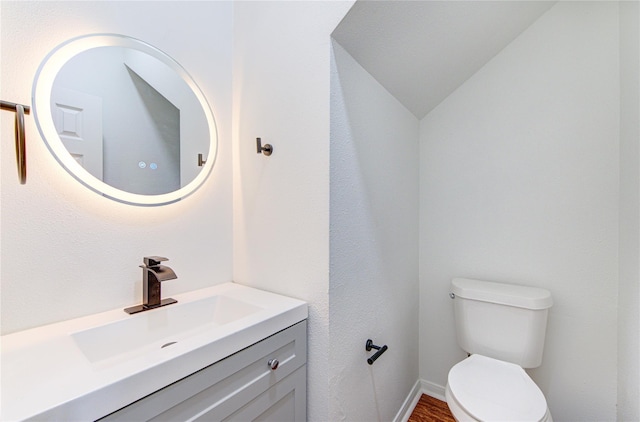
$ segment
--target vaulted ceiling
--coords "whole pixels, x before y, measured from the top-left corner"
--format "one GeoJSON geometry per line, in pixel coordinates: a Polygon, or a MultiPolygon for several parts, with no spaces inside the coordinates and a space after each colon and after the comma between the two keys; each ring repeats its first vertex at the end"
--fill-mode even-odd
{"type": "Polygon", "coordinates": [[[419,119],[423,117],[512,41],[553,5],[556,1],[429,1],[406,1],[400,0],[378,1],[358,0],[332,34],[335,40],[346,50],[383,86],[419,119]]]}

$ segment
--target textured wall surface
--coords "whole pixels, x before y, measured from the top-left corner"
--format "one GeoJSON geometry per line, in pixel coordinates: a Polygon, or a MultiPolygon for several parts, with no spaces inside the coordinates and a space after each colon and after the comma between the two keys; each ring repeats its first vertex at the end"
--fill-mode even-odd
{"type": "Polygon", "coordinates": [[[549,318],[543,366],[530,372],[546,396],[555,421],[599,421],[616,419],[618,256],[619,148],[619,79],[618,4],[605,2],[560,2],[421,121],[421,269],[421,378],[444,386],[449,368],[465,356],[455,342],[452,304],[447,295],[452,277],[467,277],[539,286],[551,290],[555,302],[549,318]]]}
{"type": "Polygon", "coordinates": [[[321,2],[235,2],[234,7],[234,189],[234,279],[241,283],[309,301],[308,420],[328,421],[329,309],[329,154],[330,34],[353,2],[321,2]],[[273,145],[274,151],[270,157],[256,154],[255,137],[273,145]]]}
{"type": "Polygon", "coordinates": [[[28,181],[25,186],[18,185],[13,148],[13,114],[0,112],[2,145],[1,238],[1,318],[3,334],[35,326],[138,303],[142,295],[140,265],[145,255],[165,255],[179,278],[163,285],[166,296],[232,280],[231,55],[232,7],[228,2],[88,2],[1,2],[1,99],[29,104],[33,80],[40,63],[51,49],[70,38],[90,33],[120,33],[145,41],[166,52],[184,66],[199,85],[210,103],[218,125],[219,145],[217,162],[209,178],[199,191],[178,203],[160,207],[139,207],[126,205],[104,198],[76,182],[55,160],[39,135],[33,115],[26,117],[28,181]]]}
{"type": "Polygon", "coordinates": [[[330,421],[392,421],[418,378],[418,201],[418,157],[419,121],[354,60],[340,45],[335,42],[331,86],[331,116],[330,305],[330,421]],[[365,359],[376,351],[366,352],[364,345],[369,337],[378,345],[388,344],[389,349],[370,367],[365,359]]]}
{"type": "Polygon", "coordinates": [[[621,71],[620,170],[620,216],[619,273],[618,330],[618,421],[640,420],[640,236],[640,2],[620,2],[620,59],[621,71]]]}

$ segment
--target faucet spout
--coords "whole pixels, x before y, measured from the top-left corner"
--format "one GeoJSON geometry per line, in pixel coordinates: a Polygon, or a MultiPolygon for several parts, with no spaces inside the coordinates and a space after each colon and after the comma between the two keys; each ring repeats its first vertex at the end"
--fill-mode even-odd
{"type": "Polygon", "coordinates": [[[151,267],[139,266],[149,272],[149,276],[153,276],[159,282],[167,281],[168,280],[177,279],[177,275],[175,273],[169,266],[159,265],[155,267],[151,267]]]}
{"type": "Polygon", "coordinates": [[[161,283],[168,280],[176,279],[178,275],[169,267],[159,263],[167,260],[167,258],[154,256],[144,258],[144,265],[139,265],[143,270],[143,301],[142,305],[126,308],[125,312],[131,314],[175,303],[178,302],[173,298],[161,299],[161,283]]]}

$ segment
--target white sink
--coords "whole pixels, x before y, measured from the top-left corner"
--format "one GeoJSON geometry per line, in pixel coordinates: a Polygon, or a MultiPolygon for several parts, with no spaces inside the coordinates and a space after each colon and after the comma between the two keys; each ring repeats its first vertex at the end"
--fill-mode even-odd
{"type": "Polygon", "coordinates": [[[71,334],[72,339],[91,363],[112,359],[124,360],[162,348],[172,346],[184,339],[239,320],[264,309],[258,306],[220,294],[195,301],[170,305],[129,316],[128,318],[84,330],[71,334]]]}
{"type": "Polygon", "coordinates": [[[122,308],[7,335],[0,338],[1,350],[1,421],[16,421],[28,419],[49,420],[95,420],[127,405],[290,326],[307,318],[306,302],[232,283],[225,283],[208,288],[174,296],[178,303],[132,315],[125,313],[122,308]]]}

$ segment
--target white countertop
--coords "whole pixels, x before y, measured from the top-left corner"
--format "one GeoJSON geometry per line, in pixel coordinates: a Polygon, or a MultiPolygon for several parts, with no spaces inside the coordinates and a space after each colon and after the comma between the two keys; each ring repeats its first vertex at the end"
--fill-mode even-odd
{"type": "Polygon", "coordinates": [[[232,283],[226,283],[208,288],[173,296],[179,303],[130,316],[119,309],[27,330],[1,337],[1,382],[0,421],[14,421],[34,418],[53,420],[95,420],[217,361],[226,357],[306,318],[308,314],[307,304],[302,301],[232,283]],[[201,299],[222,294],[261,308],[256,312],[226,324],[201,330],[169,347],[154,349],[145,353],[137,352],[115,358],[90,361],[80,349],[70,334],[152,312],[161,312],[166,308],[184,306],[201,299]]]}

